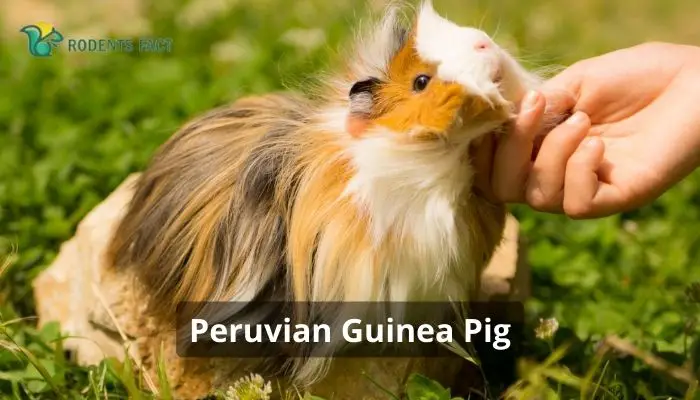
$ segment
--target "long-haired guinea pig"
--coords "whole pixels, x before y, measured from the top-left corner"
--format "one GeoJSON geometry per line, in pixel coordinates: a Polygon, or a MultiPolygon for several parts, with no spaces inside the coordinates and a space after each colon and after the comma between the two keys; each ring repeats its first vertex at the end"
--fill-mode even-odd
{"type": "Polygon", "coordinates": [[[244,98],[189,122],[162,146],[140,178],[134,196],[109,248],[114,268],[132,268],[148,294],[150,314],[170,320],[180,301],[248,301],[266,296],[294,301],[419,301],[468,300],[478,284],[478,276],[502,238],[506,208],[489,202],[472,191],[474,171],[469,158],[469,144],[490,133],[499,131],[514,115],[521,97],[539,81],[481,30],[459,26],[437,14],[428,0],[417,8],[414,18],[404,18],[392,7],[372,30],[361,35],[340,72],[326,82],[321,95],[275,94],[244,98]]]}

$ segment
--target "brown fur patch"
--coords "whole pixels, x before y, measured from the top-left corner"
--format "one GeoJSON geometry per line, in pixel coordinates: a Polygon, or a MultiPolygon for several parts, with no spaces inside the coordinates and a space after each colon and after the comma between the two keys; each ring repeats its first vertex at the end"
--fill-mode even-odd
{"type": "Polygon", "coordinates": [[[199,118],[184,127],[164,144],[140,179],[128,211],[115,233],[108,254],[115,268],[136,268],[141,282],[154,295],[150,310],[161,316],[172,316],[179,301],[228,300],[241,291],[244,285],[260,285],[260,290],[281,267],[285,256],[285,207],[294,190],[294,179],[287,177],[278,182],[278,172],[271,172],[272,177],[261,176],[261,168],[246,168],[251,164],[283,169],[299,152],[293,133],[304,125],[304,117],[309,115],[309,104],[305,100],[289,96],[269,96],[242,99],[229,107],[221,108],[199,118]],[[261,145],[273,150],[261,153],[257,150],[261,145]]]}

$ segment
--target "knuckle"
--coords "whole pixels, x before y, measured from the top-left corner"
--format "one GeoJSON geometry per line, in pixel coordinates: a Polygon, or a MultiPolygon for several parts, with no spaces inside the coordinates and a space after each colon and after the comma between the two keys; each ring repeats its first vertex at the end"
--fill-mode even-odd
{"type": "Polygon", "coordinates": [[[547,211],[553,208],[555,204],[555,197],[551,194],[547,193],[537,186],[536,188],[527,191],[526,198],[527,202],[530,206],[536,210],[541,211],[547,211]]]}
{"type": "Polygon", "coordinates": [[[664,42],[656,40],[652,40],[641,44],[640,47],[649,50],[656,50],[661,48],[665,48],[669,45],[668,44],[664,42]]]}
{"type": "Polygon", "coordinates": [[[567,204],[565,201],[564,208],[564,213],[572,219],[586,219],[591,215],[592,211],[592,207],[591,203],[585,202],[576,202],[567,204]]]}

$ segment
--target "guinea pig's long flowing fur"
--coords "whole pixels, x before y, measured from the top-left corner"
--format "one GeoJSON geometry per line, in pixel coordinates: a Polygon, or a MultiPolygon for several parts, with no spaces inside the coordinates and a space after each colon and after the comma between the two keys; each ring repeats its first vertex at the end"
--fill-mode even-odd
{"type": "MultiPolygon", "coordinates": [[[[245,98],[201,116],[183,127],[161,148],[141,176],[132,201],[111,242],[109,253],[114,268],[132,268],[149,296],[149,312],[166,320],[172,317],[180,301],[247,301],[260,298],[293,301],[418,301],[467,300],[478,283],[478,276],[500,242],[505,218],[504,206],[490,203],[472,191],[473,172],[469,157],[469,144],[488,133],[499,130],[511,117],[521,96],[537,80],[498,48],[500,82],[488,80],[477,56],[463,51],[478,31],[457,26],[437,15],[428,1],[419,8],[412,24],[406,24],[393,7],[370,33],[361,35],[343,70],[326,84],[321,95],[313,98],[290,94],[274,94],[245,98]],[[416,70],[433,76],[424,93],[414,94],[411,87],[416,70]],[[367,128],[350,135],[348,125],[359,120],[367,128]]],[[[311,381],[321,375],[323,364],[307,361],[294,367],[296,381],[311,381]]]]}

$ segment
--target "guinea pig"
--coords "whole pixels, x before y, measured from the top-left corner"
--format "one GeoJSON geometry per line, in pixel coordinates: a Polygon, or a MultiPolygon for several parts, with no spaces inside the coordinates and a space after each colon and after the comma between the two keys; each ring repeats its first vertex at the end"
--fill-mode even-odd
{"type": "Polygon", "coordinates": [[[297,301],[468,301],[478,286],[479,275],[502,238],[506,212],[503,205],[491,203],[473,190],[474,169],[470,159],[470,145],[491,133],[504,131],[525,92],[539,83],[538,77],[527,71],[480,29],[459,26],[437,14],[429,0],[420,5],[412,18],[404,18],[394,5],[370,31],[361,33],[341,67],[316,93],[284,93],[242,98],[232,104],[210,112],[185,125],[161,147],[139,179],[134,195],[109,245],[112,268],[132,269],[148,295],[148,313],[168,321],[181,301],[247,301],[263,298],[297,301]]]}

